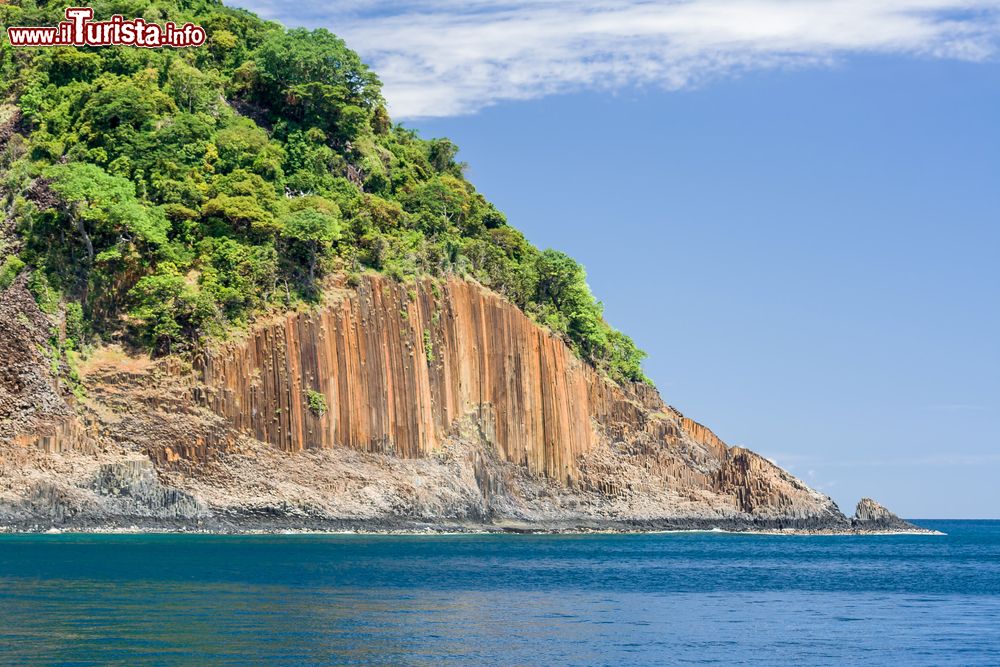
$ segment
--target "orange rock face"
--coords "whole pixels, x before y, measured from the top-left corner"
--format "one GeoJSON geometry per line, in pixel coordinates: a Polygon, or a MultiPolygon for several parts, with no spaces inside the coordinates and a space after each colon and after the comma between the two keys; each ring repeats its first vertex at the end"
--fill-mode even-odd
{"type": "Polygon", "coordinates": [[[207,388],[207,405],[239,427],[287,451],[337,445],[413,458],[427,455],[443,440],[456,420],[489,405],[495,418],[496,439],[505,459],[556,478],[573,478],[577,458],[592,448],[596,437],[590,418],[607,416],[625,392],[602,379],[572,353],[562,340],[538,327],[513,305],[471,283],[453,280],[438,285],[425,281],[409,287],[376,277],[365,277],[357,291],[319,312],[299,313],[254,331],[246,341],[228,345],[195,363],[207,388]],[[310,392],[322,393],[325,412],[309,408],[310,392]]]}
{"type": "MultiPolygon", "coordinates": [[[[402,284],[369,274],[354,288],[338,290],[321,308],[283,315],[253,328],[241,338],[204,352],[190,364],[172,357],[152,362],[114,353],[96,354],[84,375],[85,399],[64,404],[38,348],[46,338],[46,321],[23,288],[0,295],[0,321],[18,321],[18,313],[36,313],[38,322],[0,344],[8,353],[0,361],[7,370],[0,394],[0,498],[31,522],[42,516],[107,518],[109,512],[147,513],[147,505],[124,510],[104,499],[98,479],[106,466],[128,472],[136,457],[145,458],[177,497],[195,499],[182,507],[225,526],[258,527],[263,519],[279,526],[394,526],[406,521],[444,525],[492,525],[509,520],[522,527],[647,529],[726,526],[845,530],[850,524],[832,501],[750,450],[728,447],[712,431],[664,404],[655,388],[644,384],[616,385],[577,357],[562,339],[529,320],[515,305],[474,283],[457,279],[402,284]]],[[[171,521],[173,509],[154,506],[171,521]]],[[[149,481],[127,473],[143,489],[149,481]]]]}
{"type": "Polygon", "coordinates": [[[316,311],[294,314],[252,331],[246,340],[225,345],[196,361],[195,368],[204,387],[203,403],[239,429],[287,451],[338,446],[411,458],[425,457],[443,442],[459,419],[471,415],[504,460],[563,483],[617,496],[639,493],[680,493],[693,500],[711,495],[712,506],[743,513],[781,510],[805,516],[826,510],[827,500],[756,454],[742,449],[730,450],[712,431],[664,405],[655,389],[642,384],[616,385],[575,356],[563,340],[535,324],[511,303],[473,283],[457,279],[401,285],[379,276],[365,276],[356,290],[346,290],[342,298],[316,311]]]}

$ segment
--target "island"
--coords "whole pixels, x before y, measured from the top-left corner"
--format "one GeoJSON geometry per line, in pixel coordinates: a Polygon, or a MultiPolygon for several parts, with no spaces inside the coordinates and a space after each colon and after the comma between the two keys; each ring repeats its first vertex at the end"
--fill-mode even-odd
{"type": "MultiPolygon", "coordinates": [[[[163,3],[172,18],[206,27],[206,45],[184,49],[0,47],[0,525],[3,530],[352,531],[470,531],[535,532],[709,530],[820,533],[919,532],[868,498],[850,519],[826,496],[749,449],[728,446],[706,427],[666,403],[641,370],[642,350],[606,321],[578,263],[558,251],[536,249],[467,181],[450,140],[427,140],[390,120],[377,78],[341,40],[325,30],[289,29],[208,0],[163,3]]],[[[0,7],[7,25],[47,25],[60,20],[54,8],[0,7]]]]}

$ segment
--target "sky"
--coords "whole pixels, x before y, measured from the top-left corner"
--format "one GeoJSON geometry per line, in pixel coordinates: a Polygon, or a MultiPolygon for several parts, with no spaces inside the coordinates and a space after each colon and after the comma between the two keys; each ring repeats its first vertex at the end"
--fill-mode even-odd
{"type": "Polygon", "coordinates": [[[671,2],[533,0],[405,3],[241,0],[240,5],[290,26],[325,27],[342,36],[380,74],[393,117],[427,137],[447,136],[458,144],[471,181],[537,246],[563,249],[581,262],[611,324],[630,334],[649,355],[644,367],[667,401],[726,440],[759,451],[833,498],[846,513],[866,494],[910,518],[1000,518],[1000,42],[1000,2],[928,0],[840,1],[694,0],[671,2]]]}

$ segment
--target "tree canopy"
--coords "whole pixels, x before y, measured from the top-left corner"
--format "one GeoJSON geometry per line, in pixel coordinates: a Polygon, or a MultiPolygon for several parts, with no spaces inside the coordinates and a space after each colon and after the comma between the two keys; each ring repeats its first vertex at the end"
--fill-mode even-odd
{"type": "MultiPolygon", "coordinates": [[[[16,132],[0,146],[0,199],[25,241],[17,257],[3,263],[8,274],[27,266],[72,309],[82,333],[123,338],[163,354],[184,351],[272,310],[320,298],[324,277],[334,272],[381,271],[401,280],[420,275],[470,277],[503,294],[533,318],[564,336],[580,356],[619,381],[643,380],[642,353],[628,337],[609,326],[578,262],[555,250],[538,251],[464,177],[456,146],[446,139],[426,140],[389,119],[377,77],[341,39],[325,30],[288,29],[212,0],[163,0],[151,5],[122,0],[93,2],[96,18],[139,14],[152,21],[196,22],[208,30],[206,46],[183,50],[116,47],[15,48],[0,44],[0,104],[17,105],[22,116],[16,132]]],[[[35,0],[0,4],[1,25],[51,25],[60,20],[64,5],[35,0]]]]}

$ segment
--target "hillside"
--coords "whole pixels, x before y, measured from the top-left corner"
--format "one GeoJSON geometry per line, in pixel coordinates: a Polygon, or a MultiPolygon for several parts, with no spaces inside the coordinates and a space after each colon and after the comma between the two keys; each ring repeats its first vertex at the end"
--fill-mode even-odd
{"type": "MultiPolygon", "coordinates": [[[[140,12],[148,22],[196,22],[209,34],[205,46],[181,50],[108,47],[0,48],[0,246],[0,413],[0,525],[212,529],[490,527],[519,529],[782,528],[848,531],[895,521],[868,509],[854,525],[832,501],[753,452],[724,445],[711,431],[664,404],[641,370],[642,351],[605,321],[579,264],[559,251],[535,249],[464,177],[455,146],[446,139],[427,140],[389,120],[376,77],[340,39],[326,31],[290,30],[210,1],[156,3],[140,12]]],[[[0,6],[2,25],[53,25],[64,6],[23,2],[0,6]]],[[[137,15],[131,3],[95,3],[95,16],[137,15]]]]}
{"type": "MultiPolygon", "coordinates": [[[[402,280],[418,276],[468,276],[506,296],[534,319],[564,336],[579,356],[618,380],[642,380],[641,353],[629,338],[609,327],[586,283],[582,267],[561,252],[536,250],[463,176],[454,145],[446,139],[426,140],[389,120],[377,78],[341,40],[326,31],[288,30],[207,0],[157,3],[140,14],[149,22],[194,21],[210,34],[206,46],[186,49],[92,48],[1,48],[0,96],[7,104],[1,123],[8,129],[0,164],[4,174],[0,197],[21,240],[6,239],[8,257],[0,271],[0,284],[9,284],[20,270],[32,270],[32,292],[54,308],[66,307],[74,322],[71,340],[77,351],[96,339],[116,340],[160,354],[189,351],[270,311],[318,301],[324,277],[337,270],[356,274],[369,268],[402,280]]],[[[0,25],[53,25],[61,18],[62,4],[16,3],[0,7],[0,25]]],[[[135,14],[131,3],[94,3],[96,18],[135,14]]]]}

